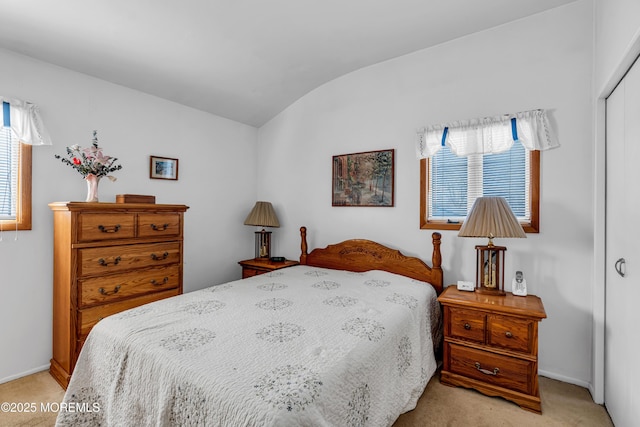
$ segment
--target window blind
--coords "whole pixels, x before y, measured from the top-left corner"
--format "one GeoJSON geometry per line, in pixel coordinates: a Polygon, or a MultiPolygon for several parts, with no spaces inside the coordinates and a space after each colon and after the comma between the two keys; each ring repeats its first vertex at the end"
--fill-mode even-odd
{"type": "Polygon", "coordinates": [[[0,220],[16,220],[17,199],[18,163],[19,146],[17,141],[12,135],[11,129],[7,127],[0,127],[0,220]]]}
{"type": "Polygon", "coordinates": [[[516,140],[509,151],[497,154],[479,154],[462,157],[456,156],[447,144],[438,153],[429,159],[429,197],[428,202],[429,220],[445,220],[453,222],[463,221],[478,196],[500,196],[506,199],[519,220],[524,221],[530,220],[529,188],[530,166],[530,156],[522,144],[516,140]]]}

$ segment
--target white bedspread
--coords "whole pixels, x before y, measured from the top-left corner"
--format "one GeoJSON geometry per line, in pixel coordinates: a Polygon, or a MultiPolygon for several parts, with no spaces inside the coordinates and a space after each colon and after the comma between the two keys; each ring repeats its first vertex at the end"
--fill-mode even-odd
{"type": "Polygon", "coordinates": [[[432,335],[440,326],[440,311],[434,290],[429,284],[381,271],[355,273],[304,266],[296,266],[159,301],[108,317],[94,327],[83,348],[64,399],[70,410],[59,412],[57,426],[389,426],[401,414],[413,408],[436,368],[432,335]]]}

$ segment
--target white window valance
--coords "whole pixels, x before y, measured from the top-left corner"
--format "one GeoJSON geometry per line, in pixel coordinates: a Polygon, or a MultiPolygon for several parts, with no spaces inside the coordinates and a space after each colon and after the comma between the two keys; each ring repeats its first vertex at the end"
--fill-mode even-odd
{"type": "Polygon", "coordinates": [[[545,150],[560,146],[550,126],[546,111],[538,109],[511,114],[427,126],[418,130],[417,135],[416,149],[418,158],[427,158],[436,154],[445,144],[449,146],[452,152],[458,156],[468,156],[474,154],[480,154],[499,153],[508,151],[516,140],[521,142],[526,149],[533,150],[545,150]]]}
{"type": "Polygon", "coordinates": [[[11,99],[0,96],[0,104],[2,107],[0,110],[2,117],[0,124],[6,127],[10,127],[16,138],[21,142],[32,145],[52,145],[51,139],[43,124],[38,108],[35,104],[17,99],[11,99]]]}

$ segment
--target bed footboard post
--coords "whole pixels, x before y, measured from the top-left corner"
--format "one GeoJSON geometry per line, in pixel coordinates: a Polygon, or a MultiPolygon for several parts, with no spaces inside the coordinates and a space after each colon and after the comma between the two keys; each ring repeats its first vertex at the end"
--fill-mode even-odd
{"type": "Polygon", "coordinates": [[[432,257],[432,266],[433,284],[439,286],[440,290],[439,291],[440,293],[443,289],[444,285],[443,280],[443,271],[441,267],[442,258],[440,250],[441,240],[441,234],[435,231],[432,235],[433,250],[432,257]]]}
{"type": "Polygon", "coordinates": [[[300,264],[305,265],[306,265],[307,259],[307,255],[308,247],[306,237],[306,227],[302,226],[300,229],[301,239],[301,247],[300,264]]]}

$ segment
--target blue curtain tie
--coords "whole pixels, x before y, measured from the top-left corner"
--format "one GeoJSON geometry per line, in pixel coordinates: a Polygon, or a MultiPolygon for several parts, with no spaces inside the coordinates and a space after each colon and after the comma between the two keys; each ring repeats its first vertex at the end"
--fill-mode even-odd
{"type": "Polygon", "coordinates": [[[448,127],[445,127],[443,133],[442,137],[441,144],[444,148],[445,144],[445,143],[448,132],[448,127]]]}
{"type": "Polygon", "coordinates": [[[9,127],[11,126],[10,119],[10,104],[6,102],[3,101],[3,126],[5,127],[9,127]]]}

